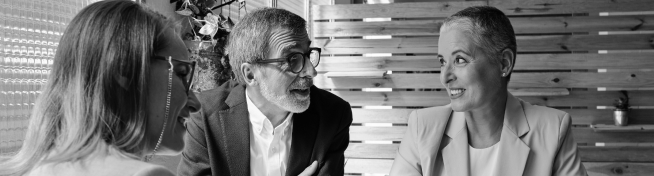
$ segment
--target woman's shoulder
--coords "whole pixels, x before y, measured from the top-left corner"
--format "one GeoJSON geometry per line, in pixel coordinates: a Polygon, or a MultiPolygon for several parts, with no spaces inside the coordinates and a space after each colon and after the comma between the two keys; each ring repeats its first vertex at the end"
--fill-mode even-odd
{"type": "Polygon", "coordinates": [[[409,117],[409,123],[418,124],[420,124],[420,126],[432,126],[432,124],[440,124],[447,123],[447,122],[452,111],[451,107],[448,105],[444,105],[446,106],[438,106],[420,109],[417,109],[410,112],[409,117]]]}
{"type": "Polygon", "coordinates": [[[527,119],[531,125],[545,125],[550,124],[559,126],[563,124],[563,123],[567,123],[570,119],[570,115],[566,112],[561,110],[539,105],[533,105],[527,102],[522,101],[523,109],[527,119]]]}
{"type": "Polygon", "coordinates": [[[29,176],[52,175],[80,176],[85,175],[108,176],[124,175],[145,176],[170,176],[174,175],[171,171],[161,166],[121,156],[107,155],[108,156],[87,158],[80,161],[71,162],[51,163],[40,165],[27,174],[29,176]]]}
{"type": "Polygon", "coordinates": [[[141,161],[129,158],[117,156],[111,156],[106,158],[104,162],[101,162],[105,167],[108,166],[111,168],[107,170],[109,171],[115,170],[117,174],[119,171],[121,175],[148,176],[169,176],[175,175],[171,171],[162,166],[141,161]]]}

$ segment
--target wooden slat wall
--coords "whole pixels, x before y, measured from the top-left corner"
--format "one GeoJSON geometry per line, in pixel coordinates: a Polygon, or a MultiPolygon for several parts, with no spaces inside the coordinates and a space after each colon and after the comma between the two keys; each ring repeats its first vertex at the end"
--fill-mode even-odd
{"type": "Polygon", "coordinates": [[[534,104],[552,107],[568,112],[572,116],[574,137],[579,146],[579,153],[590,175],[646,175],[654,173],[654,132],[596,133],[588,126],[592,124],[613,124],[612,104],[615,99],[626,96],[620,91],[627,91],[631,101],[630,124],[654,124],[654,0],[526,0],[439,1],[433,2],[375,4],[327,5],[315,5],[311,7],[313,46],[323,47],[323,56],[317,69],[319,73],[314,82],[317,86],[329,90],[351,103],[354,119],[350,134],[352,142],[346,152],[346,174],[387,174],[406,127],[407,116],[413,109],[448,104],[449,99],[440,82],[439,65],[435,57],[438,46],[439,29],[444,18],[468,6],[483,5],[495,6],[509,16],[517,36],[518,52],[515,69],[509,86],[512,93],[518,97],[534,104]],[[362,18],[390,18],[390,21],[366,22],[362,18]],[[391,36],[384,39],[368,39],[364,36],[391,36]],[[364,75],[388,72],[392,73],[368,76],[364,75]]]}

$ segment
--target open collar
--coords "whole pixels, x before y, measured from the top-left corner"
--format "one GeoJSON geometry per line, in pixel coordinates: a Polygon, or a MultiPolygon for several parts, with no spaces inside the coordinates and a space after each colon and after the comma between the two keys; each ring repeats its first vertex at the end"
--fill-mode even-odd
{"type": "MultiPolygon", "coordinates": [[[[501,137],[499,144],[500,149],[498,165],[495,175],[522,175],[530,149],[520,138],[525,134],[529,132],[530,127],[527,121],[523,106],[519,99],[508,93],[507,100],[505,109],[503,127],[501,137]]],[[[443,149],[442,154],[444,162],[445,172],[450,175],[470,176],[469,155],[469,149],[467,127],[465,120],[465,112],[451,112],[445,134],[452,140],[443,149]]]]}

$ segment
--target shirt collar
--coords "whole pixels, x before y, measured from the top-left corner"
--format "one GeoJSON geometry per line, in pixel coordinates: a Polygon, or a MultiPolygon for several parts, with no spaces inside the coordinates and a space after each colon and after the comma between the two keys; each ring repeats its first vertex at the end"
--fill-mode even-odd
{"type": "MultiPolygon", "coordinates": [[[[249,115],[249,119],[252,125],[252,129],[257,133],[260,134],[264,132],[264,128],[268,133],[273,133],[274,129],[270,121],[251,100],[246,90],[246,99],[247,107],[249,115]]],[[[287,117],[285,119],[278,127],[284,129],[284,134],[287,131],[289,126],[292,126],[292,121],[291,119],[293,115],[293,113],[289,113],[287,117]]]]}

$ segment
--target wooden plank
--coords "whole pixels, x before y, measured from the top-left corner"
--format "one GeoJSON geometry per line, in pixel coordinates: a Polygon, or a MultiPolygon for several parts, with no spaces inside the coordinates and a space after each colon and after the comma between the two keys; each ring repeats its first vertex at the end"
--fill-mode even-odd
{"type": "MultiPolygon", "coordinates": [[[[587,170],[588,174],[592,176],[612,176],[616,175],[633,176],[640,176],[651,175],[654,171],[654,163],[638,163],[608,162],[583,162],[583,164],[587,170]]],[[[348,159],[345,168],[345,173],[361,173],[384,174],[389,174],[393,161],[394,160],[382,159],[348,159]]]]}
{"type": "MultiPolygon", "coordinates": [[[[333,91],[331,92],[347,101],[353,106],[420,106],[425,107],[446,105],[450,103],[450,99],[445,91],[409,91],[387,92],[371,92],[349,91],[333,91]]],[[[540,96],[532,97],[518,96],[523,100],[536,105],[555,107],[586,107],[595,108],[598,106],[612,106],[613,101],[624,96],[619,92],[607,92],[585,91],[571,91],[569,96],[540,96]]],[[[654,91],[640,91],[638,92],[629,92],[631,106],[649,106],[654,104],[654,91]]]]}
{"type": "MultiPolygon", "coordinates": [[[[654,16],[617,16],[613,17],[583,16],[566,16],[562,17],[518,17],[510,18],[515,34],[556,33],[591,32],[597,34],[598,31],[641,31],[654,30],[654,16]]],[[[443,19],[426,19],[424,20],[390,21],[378,22],[318,22],[314,23],[313,30],[314,37],[332,37],[355,36],[382,35],[423,36],[438,35],[443,19]]]]}
{"type": "Polygon", "coordinates": [[[611,124],[594,124],[590,126],[592,127],[595,132],[654,132],[654,125],[642,124],[630,124],[626,126],[618,126],[611,124]]]}
{"type": "Polygon", "coordinates": [[[353,123],[391,123],[406,124],[408,119],[409,113],[414,109],[367,109],[353,108],[352,111],[353,119],[353,123]]]}
{"type": "Polygon", "coordinates": [[[584,165],[589,175],[596,176],[617,176],[615,175],[624,176],[644,176],[651,175],[651,173],[654,173],[654,163],[629,163],[599,162],[583,162],[584,165]]]}
{"type": "MultiPolygon", "coordinates": [[[[405,124],[407,123],[409,113],[416,109],[368,109],[352,108],[353,118],[353,123],[382,123],[405,124]]],[[[603,124],[613,124],[613,110],[605,109],[561,109],[561,110],[569,113],[572,118],[572,123],[576,125],[603,124]]],[[[630,124],[654,124],[654,109],[635,109],[630,111],[629,120],[630,124]]]]}
{"type": "MultiPolygon", "coordinates": [[[[517,52],[560,52],[583,51],[639,49],[654,49],[654,34],[635,34],[631,35],[554,35],[532,36],[517,36],[516,40],[518,48],[517,52]]],[[[375,53],[437,53],[438,37],[414,37],[411,38],[373,39],[319,39],[314,41],[316,46],[324,48],[322,54],[352,54],[375,53]]]]}
{"type": "MultiPolygon", "coordinates": [[[[619,133],[596,133],[591,128],[585,127],[581,127],[577,128],[573,128],[573,137],[577,143],[590,143],[603,142],[607,143],[622,142],[638,143],[645,142],[654,142],[654,138],[650,137],[654,134],[654,132],[647,132],[643,133],[639,132],[619,133]]],[[[407,126],[382,127],[350,126],[350,141],[401,141],[405,133],[407,126]]]]}
{"type": "MultiPolygon", "coordinates": [[[[593,124],[614,124],[613,114],[613,110],[607,109],[561,109],[567,112],[572,116],[573,124],[586,124],[584,125],[593,124]]],[[[629,119],[629,124],[654,124],[654,109],[634,109],[630,110],[629,119]]]]}
{"type": "Polygon", "coordinates": [[[413,18],[420,17],[446,17],[451,15],[458,11],[470,6],[474,6],[487,5],[486,1],[470,1],[468,2],[443,2],[421,3],[404,3],[382,4],[359,4],[337,5],[330,5],[312,6],[313,20],[330,19],[352,19],[389,17],[396,18],[405,18],[409,17],[413,18]]]}
{"type": "MultiPolygon", "coordinates": [[[[578,149],[581,160],[585,162],[654,162],[654,147],[606,147],[584,146],[579,146],[578,149]]],[[[345,158],[368,159],[394,159],[398,148],[400,144],[374,144],[350,143],[345,153],[345,158]]]]}
{"type": "MultiPolygon", "coordinates": [[[[584,69],[631,69],[654,68],[654,54],[650,53],[605,54],[589,53],[591,54],[518,54],[516,60],[514,71],[525,70],[561,70],[584,69]]],[[[321,62],[316,69],[321,72],[332,71],[385,71],[389,70],[396,71],[433,71],[440,70],[440,64],[434,56],[396,56],[374,57],[350,56],[345,56],[341,57],[321,57],[321,62]]]]}
{"type": "Polygon", "coordinates": [[[344,169],[346,174],[351,173],[360,173],[381,174],[388,174],[390,171],[393,161],[394,160],[386,159],[347,159],[344,169]]]}
{"type": "Polygon", "coordinates": [[[601,12],[614,12],[637,11],[651,11],[654,4],[648,0],[572,0],[489,0],[489,5],[496,7],[501,10],[507,15],[529,15],[552,14],[590,13],[590,15],[597,16],[601,12]]]}
{"type": "Polygon", "coordinates": [[[382,78],[386,75],[386,71],[360,71],[356,72],[331,72],[325,73],[325,76],[328,78],[382,78]]]}
{"type": "MultiPolygon", "coordinates": [[[[515,88],[539,88],[549,87],[554,88],[558,87],[577,88],[619,87],[625,88],[654,87],[654,72],[610,72],[606,73],[586,72],[552,72],[548,73],[513,73],[508,87],[515,88]]],[[[322,88],[444,88],[440,80],[440,74],[391,74],[387,75],[382,78],[373,79],[351,78],[328,78],[323,74],[318,74],[314,79],[315,86],[322,88]]]]}

